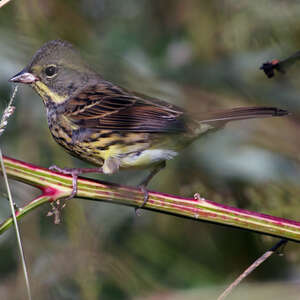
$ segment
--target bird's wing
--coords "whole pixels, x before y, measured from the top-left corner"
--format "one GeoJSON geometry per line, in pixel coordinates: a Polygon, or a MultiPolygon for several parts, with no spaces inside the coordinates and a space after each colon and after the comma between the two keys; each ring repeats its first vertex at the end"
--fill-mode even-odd
{"type": "Polygon", "coordinates": [[[88,87],[80,91],[65,102],[64,107],[64,115],[82,128],[86,128],[98,130],[104,129],[111,130],[135,132],[180,132],[185,130],[185,123],[183,119],[183,111],[179,108],[162,101],[144,96],[129,92],[108,82],[105,81],[88,87]]]}

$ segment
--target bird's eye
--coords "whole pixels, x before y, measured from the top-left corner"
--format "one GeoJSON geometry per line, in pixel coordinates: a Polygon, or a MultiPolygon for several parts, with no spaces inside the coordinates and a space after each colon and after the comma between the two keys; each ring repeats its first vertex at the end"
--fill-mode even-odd
{"type": "Polygon", "coordinates": [[[57,70],[56,66],[52,65],[49,66],[45,68],[45,73],[47,77],[52,77],[56,74],[57,70]]]}

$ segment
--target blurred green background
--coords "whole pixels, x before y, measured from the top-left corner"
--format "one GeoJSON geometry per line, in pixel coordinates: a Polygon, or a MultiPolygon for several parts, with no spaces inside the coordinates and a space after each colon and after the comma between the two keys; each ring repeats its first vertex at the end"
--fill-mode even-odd
{"type": "MultiPolygon", "coordinates": [[[[300,48],[300,2],[284,0],[221,1],[179,0],[152,1],[138,0],[79,0],[75,1],[13,0],[0,10],[0,111],[7,105],[12,88],[7,80],[26,65],[35,51],[46,41],[59,38],[71,41],[105,78],[126,87],[164,99],[190,109],[194,107],[203,111],[245,105],[272,105],[287,109],[294,114],[290,117],[230,123],[225,129],[196,142],[175,159],[151,182],[150,189],[190,197],[196,192],[208,199],[235,206],[297,220],[300,216],[300,157],[299,153],[300,89],[300,66],[295,65],[287,75],[279,75],[270,81],[258,68],[262,63],[273,58],[285,58],[300,48]]],[[[230,282],[267,249],[275,243],[277,239],[253,233],[146,211],[138,218],[131,207],[73,199],[63,211],[63,223],[57,226],[45,215],[50,208],[45,206],[22,219],[20,226],[35,299],[152,299],[215,299],[230,282]]],[[[47,127],[45,110],[39,97],[28,86],[19,88],[16,104],[17,108],[1,140],[1,147],[6,155],[46,167],[55,164],[62,167],[83,166],[82,162],[72,158],[52,140],[47,127]]],[[[228,299],[300,299],[300,253],[298,244],[289,243],[282,256],[274,256],[253,273],[228,299]]],[[[24,280],[17,250],[14,232],[12,228],[0,238],[0,299],[25,299],[24,280]]],[[[135,186],[147,171],[129,171],[110,176],[95,175],[96,178],[135,186]]],[[[20,206],[29,201],[39,192],[20,183],[11,181],[14,199],[20,206]]],[[[1,178],[0,215],[2,219],[10,215],[1,178]]]]}

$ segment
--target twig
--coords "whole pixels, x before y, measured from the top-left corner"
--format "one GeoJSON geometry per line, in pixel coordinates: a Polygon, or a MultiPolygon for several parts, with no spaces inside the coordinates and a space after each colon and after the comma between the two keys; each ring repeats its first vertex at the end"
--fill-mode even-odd
{"type": "MultiPolygon", "coordinates": [[[[6,170],[2,153],[1,148],[0,149],[0,161],[2,172],[4,179],[7,192],[11,211],[17,239],[19,251],[21,259],[24,274],[27,292],[28,298],[30,300],[32,299],[31,295],[31,291],[27,269],[25,261],[24,252],[22,246],[22,244],[19,230],[15,211],[15,206],[12,197],[8,181],[6,170]]],[[[15,109],[16,108],[12,105],[17,92],[17,85],[14,89],[7,107],[4,111],[4,112],[0,121],[0,136],[2,135],[8,123],[8,119],[13,113],[15,109]]]]}
{"type": "Polygon", "coordinates": [[[217,300],[224,300],[240,282],[245,278],[267,259],[282,246],[286,244],[288,240],[282,239],[266,252],[252,264],[231,284],[230,285],[218,298],[217,300]]]}
{"type": "Polygon", "coordinates": [[[0,3],[0,8],[7,4],[7,3],[11,1],[9,0],[1,0],[0,3]]]}
{"type": "Polygon", "coordinates": [[[27,290],[28,298],[30,300],[32,299],[31,294],[31,289],[30,287],[28,274],[25,260],[24,251],[23,251],[21,239],[19,230],[13,201],[8,181],[2,154],[1,147],[0,149],[0,157],[1,167],[5,183],[9,201],[13,219],[14,226],[15,228],[18,245],[19,251],[21,258],[23,269],[25,280],[27,290]]]}

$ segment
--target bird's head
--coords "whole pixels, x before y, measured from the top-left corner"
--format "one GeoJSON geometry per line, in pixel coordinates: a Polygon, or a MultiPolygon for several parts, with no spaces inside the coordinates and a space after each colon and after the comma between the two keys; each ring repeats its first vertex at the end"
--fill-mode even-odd
{"type": "Polygon", "coordinates": [[[50,102],[61,103],[68,99],[72,94],[88,84],[92,80],[99,76],[85,63],[79,54],[69,42],[58,40],[53,40],[45,44],[36,52],[28,66],[9,80],[11,82],[29,84],[34,88],[43,99],[45,103],[50,102]]]}

